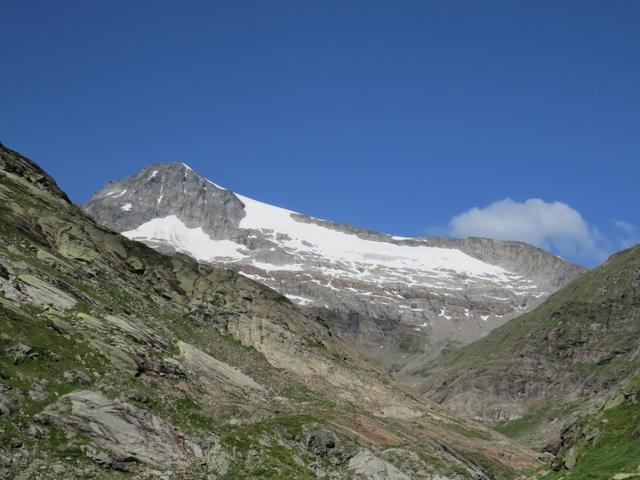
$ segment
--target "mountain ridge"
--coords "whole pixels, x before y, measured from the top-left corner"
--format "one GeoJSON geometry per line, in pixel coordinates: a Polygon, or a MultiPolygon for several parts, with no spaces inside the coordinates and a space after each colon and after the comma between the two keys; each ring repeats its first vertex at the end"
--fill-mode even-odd
{"type": "Polygon", "coordinates": [[[179,250],[206,261],[220,264],[269,285],[324,319],[336,333],[379,364],[392,371],[401,371],[418,362],[437,356],[441,351],[479,338],[492,329],[537,304],[550,293],[582,273],[584,269],[537,248],[523,243],[474,238],[452,239],[441,237],[399,237],[309,216],[256,201],[218,186],[182,163],[153,164],[122,180],[111,181],[94,194],[84,209],[100,223],[165,252],[179,250]]]}

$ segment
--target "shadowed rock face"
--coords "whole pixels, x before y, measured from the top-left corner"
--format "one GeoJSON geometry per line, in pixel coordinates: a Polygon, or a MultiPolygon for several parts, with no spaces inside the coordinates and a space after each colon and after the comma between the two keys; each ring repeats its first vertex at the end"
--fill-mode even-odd
{"type": "Polygon", "coordinates": [[[201,260],[224,265],[275,289],[314,314],[340,336],[368,357],[391,371],[404,371],[440,354],[442,350],[475,340],[512,318],[531,309],[550,294],[578,276],[584,269],[527,244],[478,238],[456,239],[439,237],[401,238],[311,217],[257,202],[219,187],[181,163],[152,165],[125,179],[110,182],[97,192],[85,208],[99,223],[164,252],[181,251],[201,260]]]}

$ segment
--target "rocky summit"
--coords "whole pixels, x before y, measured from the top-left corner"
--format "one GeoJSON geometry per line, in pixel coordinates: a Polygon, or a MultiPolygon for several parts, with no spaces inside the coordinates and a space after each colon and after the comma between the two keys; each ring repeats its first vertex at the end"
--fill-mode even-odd
{"type": "MultiPolygon", "coordinates": [[[[98,225],[67,198],[50,176],[25,157],[0,145],[0,478],[7,479],[273,479],[464,480],[515,479],[540,465],[539,455],[481,424],[452,415],[445,409],[400,386],[380,368],[357,354],[317,319],[271,288],[230,270],[203,263],[181,253],[168,256],[98,225]]],[[[217,188],[202,198],[240,214],[233,194],[217,188]]],[[[220,231],[233,231],[231,224],[219,221],[220,231]]],[[[202,232],[196,226],[185,232],[202,232]]]]}
{"type": "Polygon", "coordinates": [[[95,194],[84,208],[98,223],[166,253],[183,252],[200,261],[222,265],[273,288],[312,314],[339,336],[391,372],[412,371],[415,367],[447,350],[477,339],[516,316],[532,309],[550,294],[577,277],[584,269],[527,244],[478,238],[456,239],[438,237],[406,238],[388,235],[312,217],[259,202],[221,187],[181,163],[152,165],[125,179],[109,182],[95,194]]]}

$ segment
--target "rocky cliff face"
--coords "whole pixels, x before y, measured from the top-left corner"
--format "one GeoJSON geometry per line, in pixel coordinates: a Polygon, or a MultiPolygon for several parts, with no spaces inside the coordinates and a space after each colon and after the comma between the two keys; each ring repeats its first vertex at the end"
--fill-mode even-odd
{"type": "MultiPolygon", "coordinates": [[[[509,479],[539,464],[535,455],[505,437],[478,424],[450,415],[446,410],[397,386],[382,370],[357,355],[319,323],[274,290],[234,272],[198,262],[183,254],[167,256],[97,225],[66,198],[51,179],[31,161],[0,145],[0,477],[10,479],[105,478],[186,478],[193,479],[288,478],[429,479],[509,479]]],[[[217,192],[210,199],[235,211],[237,201],[229,194],[217,192]]],[[[230,227],[221,221],[217,228],[223,232],[230,227]]]]}
{"type": "Polygon", "coordinates": [[[602,401],[610,392],[636,372],[640,366],[640,244],[613,256],[602,266],[588,272],[553,295],[535,310],[509,322],[482,339],[454,353],[446,355],[411,372],[409,382],[432,398],[455,410],[484,421],[501,424],[502,430],[533,445],[540,447],[558,435],[575,412],[579,413],[602,401]]]}
{"type": "Polygon", "coordinates": [[[338,335],[390,371],[403,371],[436,356],[444,349],[475,340],[515,316],[531,309],[552,292],[578,276],[584,269],[526,244],[485,239],[401,238],[315,218],[264,204],[224,189],[197,174],[183,163],[151,165],[133,176],[109,183],[94,195],[85,210],[101,224],[165,252],[180,251],[204,261],[223,265],[274,288],[327,323],[338,335]]]}

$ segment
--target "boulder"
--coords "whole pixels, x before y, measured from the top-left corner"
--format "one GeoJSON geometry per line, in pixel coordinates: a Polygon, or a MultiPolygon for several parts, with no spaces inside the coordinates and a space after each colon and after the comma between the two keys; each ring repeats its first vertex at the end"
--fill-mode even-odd
{"type": "Polygon", "coordinates": [[[84,385],[88,385],[92,383],[92,379],[88,375],[83,372],[79,370],[68,370],[63,373],[63,377],[68,383],[72,383],[84,385]]]}
{"type": "Polygon", "coordinates": [[[325,457],[331,453],[335,452],[338,445],[338,440],[335,434],[330,431],[321,429],[310,432],[304,437],[304,444],[307,451],[316,456],[325,457]]]}
{"type": "Polygon", "coordinates": [[[37,356],[37,353],[33,351],[30,347],[20,342],[18,342],[9,347],[5,351],[5,355],[9,361],[15,365],[21,364],[28,358],[37,356]]]}
{"type": "Polygon", "coordinates": [[[0,416],[10,415],[16,412],[19,408],[18,403],[14,400],[1,393],[0,394],[0,416]]]}

